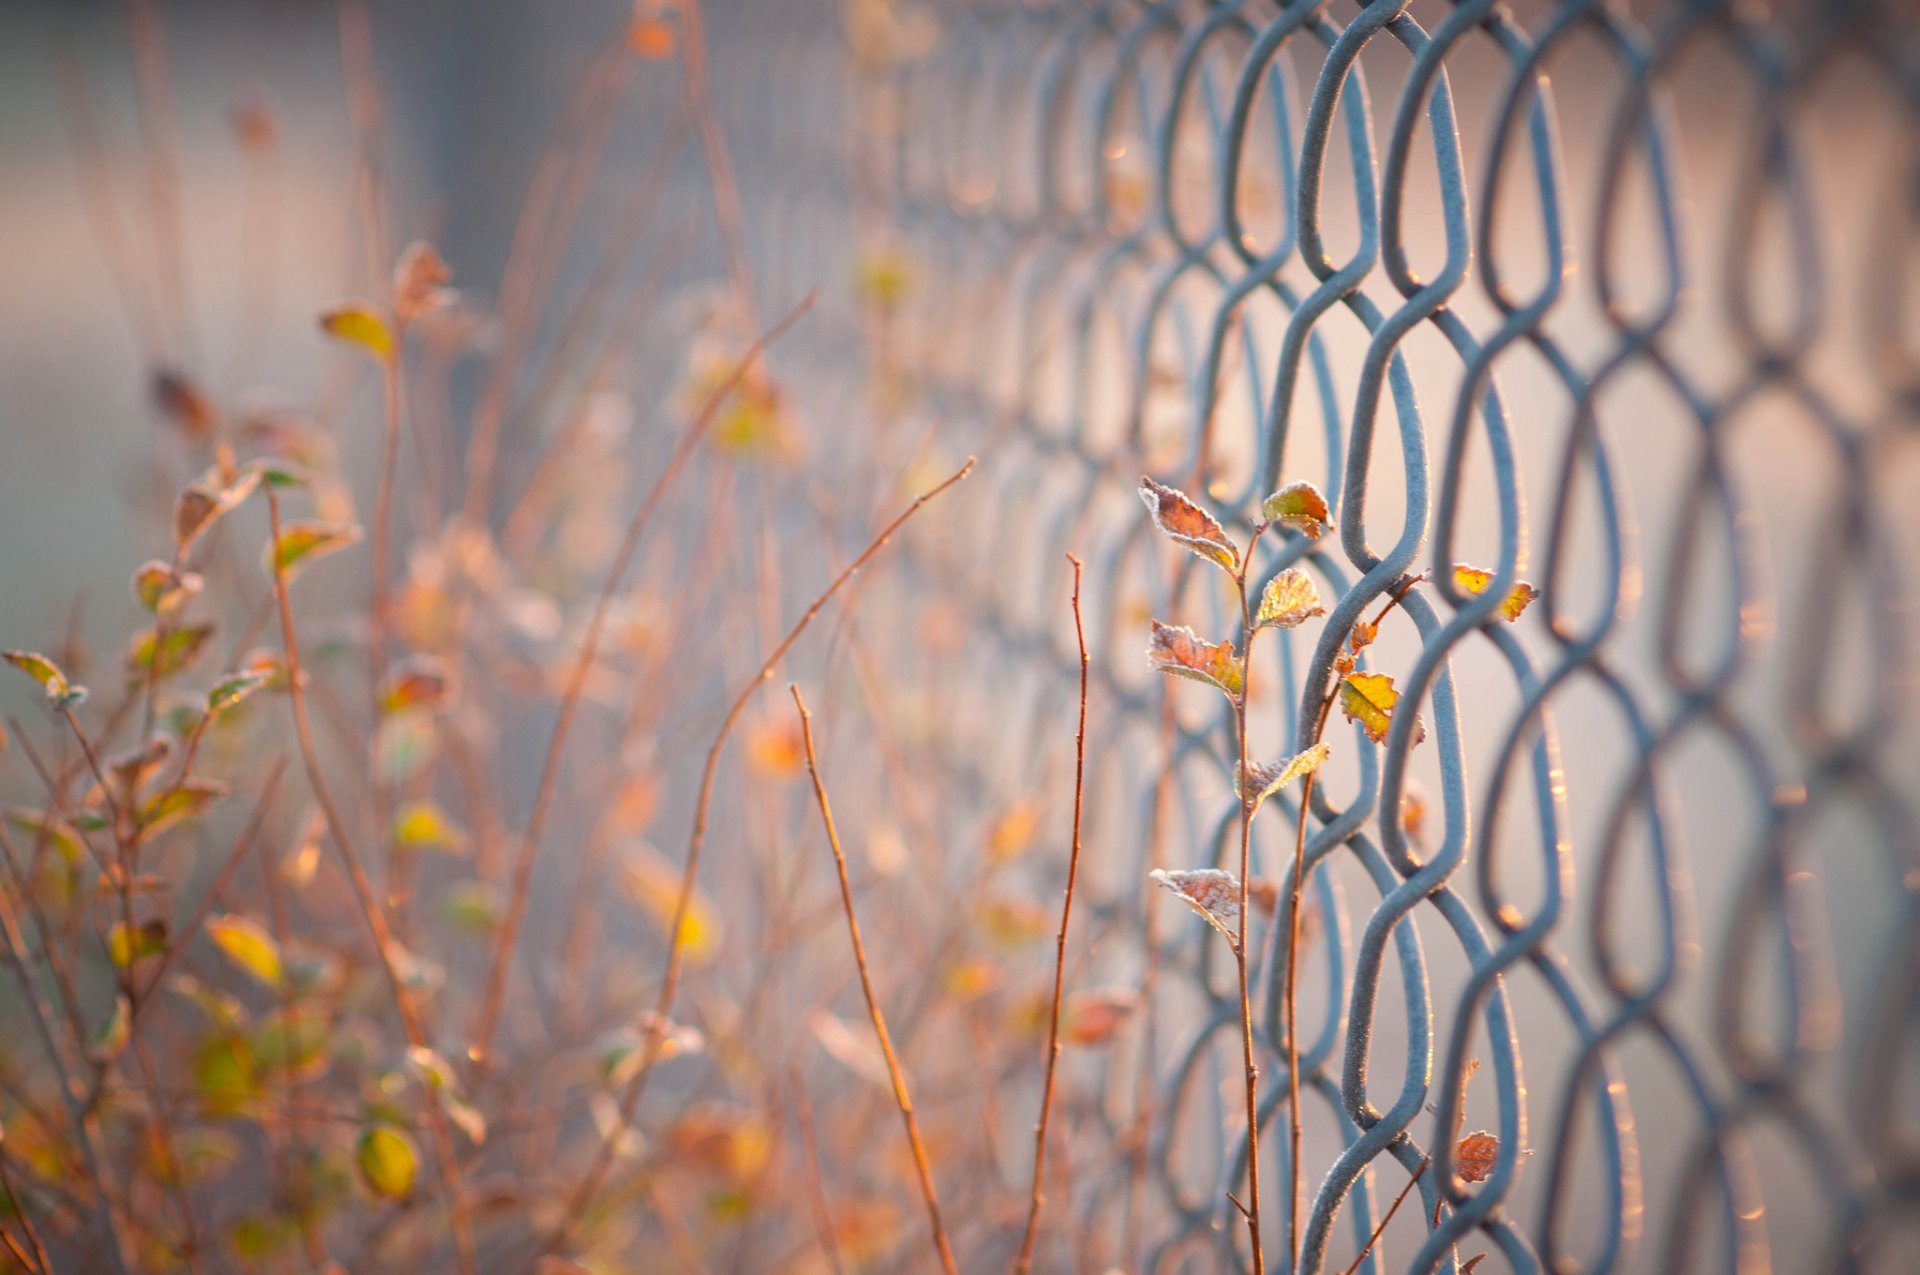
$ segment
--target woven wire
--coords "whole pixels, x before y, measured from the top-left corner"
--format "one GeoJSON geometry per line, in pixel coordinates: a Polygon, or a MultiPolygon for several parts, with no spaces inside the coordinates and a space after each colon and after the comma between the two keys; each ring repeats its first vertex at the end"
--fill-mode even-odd
{"type": "MultiPolygon", "coordinates": [[[[976,780],[991,789],[1058,725],[1056,688],[1078,662],[1056,619],[1068,547],[1086,558],[1096,686],[1088,831],[1095,919],[1154,947],[1153,972],[1095,957],[1147,986],[1157,1012],[1144,1083],[1117,1054],[1076,1105],[1075,1231],[1137,1235],[1152,1271],[1246,1266],[1245,1234],[1224,1195],[1244,1174],[1245,1138],[1233,1111],[1239,1009],[1224,945],[1145,891],[1150,866],[1228,865],[1237,833],[1231,715],[1155,683],[1141,655],[1148,613],[1226,636],[1235,629],[1214,576],[1155,539],[1130,491],[1142,469],[1188,488],[1243,537],[1261,494],[1306,477],[1334,498],[1337,536],[1264,542],[1255,578],[1303,565],[1330,603],[1327,623],[1272,642],[1254,672],[1256,732],[1274,755],[1306,746],[1340,635],[1412,574],[1427,573],[1373,654],[1425,720],[1400,712],[1383,748],[1338,725],[1335,770],[1311,808],[1300,1083],[1308,1128],[1300,1270],[1344,1270],[1405,1178],[1431,1159],[1404,1218],[1359,1270],[1452,1270],[1480,1252],[1515,1271],[1910,1270],[1920,1191],[1920,860],[1910,623],[1920,346],[1909,291],[1920,263],[1920,22],[1898,4],[1494,4],[1044,1],[943,6],[933,49],[880,71],[864,99],[819,70],[817,35],[797,17],[761,72],[769,272],[799,278],[845,262],[847,246],[803,213],[856,201],[890,225],[916,270],[895,353],[942,429],[983,456],[986,493],[922,566],[978,621],[980,667],[1008,688],[984,713],[976,780]],[[1453,1173],[1461,1123],[1499,1136],[1493,1175],[1470,1186],[1453,1173]],[[1493,608],[1523,578],[1543,595],[1512,627],[1493,608]],[[1455,587],[1457,560],[1495,572],[1484,597],[1455,587]],[[1143,1176],[1128,1136],[1147,1102],[1143,1176]],[[1416,789],[1429,813],[1416,836],[1405,803],[1416,789]]],[[[1264,943],[1256,981],[1269,1238],[1286,1232],[1282,943],[1264,943]]],[[[1278,800],[1255,829],[1257,873],[1284,883],[1295,811],[1278,800]]]]}

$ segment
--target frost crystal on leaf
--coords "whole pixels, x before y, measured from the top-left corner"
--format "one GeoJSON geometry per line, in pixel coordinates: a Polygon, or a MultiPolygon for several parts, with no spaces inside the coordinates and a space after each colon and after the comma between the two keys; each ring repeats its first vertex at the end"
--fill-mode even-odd
{"type": "Polygon", "coordinates": [[[1286,629],[1297,627],[1308,619],[1324,615],[1325,611],[1312,580],[1300,568],[1287,568],[1269,581],[1263,593],[1256,617],[1256,625],[1286,629]]]}
{"type": "Polygon", "coordinates": [[[1241,667],[1230,643],[1210,644],[1203,641],[1188,627],[1166,625],[1155,619],[1148,654],[1150,662],[1156,670],[1210,684],[1237,698],[1244,684],[1241,667]]]}
{"type": "Polygon", "coordinates": [[[1150,874],[1151,879],[1179,897],[1237,946],[1240,917],[1240,883],[1233,873],[1219,869],[1175,870],[1154,869],[1150,874]]]}
{"type": "Polygon", "coordinates": [[[1329,507],[1324,497],[1311,482],[1294,482],[1269,496],[1262,504],[1262,517],[1267,521],[1297,530],[1311,539],[1319,539],[1332,525],[1329,507]]]}
{"type": "MultiPolygon", "coordinates": [[[[1516,621],[1538,594],[1538,589],[1523,581],[1515,584],[1502,601],[1498,612],[1509,623],[1516,621]]],[[[1478,596],[1486,592],[1494,578],[1494,573],[1465,564],[1456,564],[1453,570],[1455,583],[1463,592],[1471,596],[1478,596]]]]}
{"type": "Polygon", "coordinates": [[[1162,533],[1230,571],[1238,569],[1238,552],[1217,521],[1179,490],[1158,483],[1149,477],[1143,476],[1138,490],[1151,515],[1155,525],[1162,533]]]}
{"type": "Polygon", "coordinates": [[[1289,783],[1317,770],[1329,754],[1329,746],[1323,743],[1317,743],[1308,749],[1282,762],[1270,763],[1248,763],[1241,772],[1237,794],[1256,808],[1268,797],[1289,783]]]}

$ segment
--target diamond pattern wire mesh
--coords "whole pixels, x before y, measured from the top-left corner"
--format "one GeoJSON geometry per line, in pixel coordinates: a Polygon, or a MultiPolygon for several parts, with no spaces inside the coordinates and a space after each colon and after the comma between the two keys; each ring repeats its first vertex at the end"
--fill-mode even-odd
{"type": "MultiPolygon", "coordinates": [[[[1228,864],[1236,833],[1231,716],[1154,682],[1141,654],[1149,614],[1223,635],[1235,631],[1213,576],[1155,541],[1131,491],[1142,470],[1199,494],[1242,540],[1261,494],[1306,477],[1335,497],[1337,535],[1263,542],[1258,579],[1297,563],[1317,577],[1335,636],[1413,574],[1426,573],[1372,654],[1426,718],[1423,744],[1403,713],[1383,748],[1342,727],[1308,827],[1310,929],[1302,967],[1303,1271],[1344,1271],[1406,1178],[1432,1156],[1409,1206],[1360,1271],[1456,1269],[1481,1252],[1512,1271],[1920,1270],[1920,849],[1910,627],[1920,391],[1920,18],[1900,4],[1373,4],[1097,1],[944,7],[931,50],[895,61],[856,42],[854,69],[824,64],[811,10],[761,45],[760,89],[741,109],[769,177],[768,273],[804,276],[847,253],[809,208],[888,227],[917,276],[892,337],[894,369],[985,462],[967,525],[923,561],[980,623],[979,662],[1002,687],[975,721],[977,782],[1004,787],[1055,723],[1033,701],[1077,663],[1056,619],[1068,548],[1086,558],[1096,686],[1087,886],[1103,973],[1146,988],[1148,1069],[1116,1052],[1075,1103],[1071,1208],[1079,1260],[1170,1271],[1246,1265],[1245,1237],[1224,1195],[1244,1173],[1232,964],[1215,935],[1145,892],[1149,867],[1228,864]],[[1499,1161],[1483,1184],[1455,1180],[1453,1129],[1497,1133],[1499,1161]],[[1517,578],[1543,594],[1516,626],[1490,612],[1517,578]],[[1465,597],[1450,580],[1460,560],[1495,572],[1490,597],[1465,597]]],[[[1303,747],[1334,656],[1317,625],[1272,642],[1256,669],[1255,734],[1269,756],[1303,747]]],[[[1264,942],[1255,990],[1265,1129],[1282,1128],[1287,1089],[1278,1005],[1285,945],[1264,942]]],[[[1277,800],[1255,832],[1256,874],[1285,882],[1294,810],[1277,800]]],[[[1285,1137],[1263,1138],[1269,1236],[1285,1235],[1285,1137]]]]}

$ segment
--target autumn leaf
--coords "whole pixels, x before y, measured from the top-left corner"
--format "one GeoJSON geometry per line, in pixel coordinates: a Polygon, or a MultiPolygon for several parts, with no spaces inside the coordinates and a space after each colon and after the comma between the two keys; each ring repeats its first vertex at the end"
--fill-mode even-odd
{"type": "Polygon", "coordinates": [[[1062,1011],[1061,1036],[1066,1042],[1078,1045],[1097,1045],[1106,1043],[1117,1033],[1138,1006],[1140,999],[1138,992],[1128,988],[1111,988],[1077,993],[1067,999],[1062,1011]]]}
{"type": "Polygon", "coordinates": [[[1151,642],[1147,652],[1152,667],[1159,671],[1208,683],[1237,699],[1244,686],[1243,672],[1231,643],[1209,644],[1200,640],[1190,628],[1183,626],[1169,626],[1155,620],[1152,625],[1151,642]]]}
{"type": "Polygon", "coordinates": [[[278,943],[256,922],[244,916],[230,915],[209,918],[205,924],[206,932],[228,960],[268,986],[278,986],[282,978],[282,964],[278,943]]]}
{"type": "Polygon", "coordinates": [[[1249,763],[1241,770],[1241,782],[1237,785],[1240,797],[1256,809],[1267,798],[1288,784],[1316,771],[1330,753],[1325,743],[1317,743],[1308,749],[1280,763],[1249,763]]]}
{"type": "MultiPolygon", "coordinates": [[[[670,938],[681,888],[681,874],[659,857],[648,851],[627,860],[622,869],[622,883],[628,896],[648,914],[662,933],[670,938]]],[[[720,917],[706,897],[696,888],[690,897],[679,935],[679,946],[687,962],[695,966],[704,964],[718,952],[721,933],[720,917]]]]}
{"type": "Polygon", "coordinates": [[[45,812],[26,807],[9,807],[4,814],[4,822],[34,839],[36,850],[42,840],[56,851],[69,864],[77,863],[83,854],[83,842],[73,826],[64,820],[50,816],[45,812]]]}
{"type": "Polygon", "coordinates": [[[628,47],[639,56],[651,61],[665,61],[672,57],[676,48],[677,38],[673,27],[655,15],[635,16],[628,29],[627,38],[628,47]]]}
{"type": "Polygon", "coordinates": [[[391,358],[394,352],[394,340],[386,321],[369,306],[351,304],[323,312],[318,321],[323,331],[339,340],[358,345],[383,360],[391,358]]]}
{"type": "Polygon", "coordinates": [[[430,243],[416,240],[404,250],[395,268],[393,280],[393,301],[396,317],[404,324],[433,310],[445,308],[457,299],[457,294],[446,286],[452,281],[453,272],[430,243]]]}
{"type": "Polygon", "coordinates": [[[152,379],[152,392],[155,405],[190,440],[201,442],[211,439],[218,432],[219,416],[212,402],[196,383],[184,373],[170,369],[162,369],[155,372],[152,379]]]}
{"type": "Polygon", "coordinates": [[[387,1125],[377,1125],[363,1130],[356,1147],[355,1160],[362,1180],[373,1193],[383,1198],[396,1200],[403,1199],[411,1193],[419,1158],[411,1140],[403,1131],[387,1125]]]}
{"type": "Polygon", "coordinates": [[[1318,489],[1310,482],[1301,481],[1290,484],[1269,496],[1262,503],[1261,512],[1263,519],[1270,524],[1278,524],[1299,531],[1310,539],[1319,539],[1332,525],[1328,504],[1318,489]]]}
{"type": "MultiPolygon", "coordinates": [[[[1384,743],[1391,722],[1392,714],[1400,696],[1390,675],[1371,673],[1352,673],[1343,677],[1339,692],[1340,708],[1348,720],[1358,722],[1375,743],[1384,743]]],[[[1416,718],[1414,729],[1414,743],[1420,742],[1425,736],[1423,724],[1416,718]]]]}
{"type": "Polygon", "coordinates": [[[1455,1149],[1455,1167],[1457,1175],[1467,1183],[1482,1183],[1491,1176],[1496,1166],[1500,1146],[1498,1136],[1485,1131],[1475,1131],[1459,1139],[1455,1149]]]}
{"type": "Polygon", "coordinates": [[[356,543],[361,537],[360,528],[353,524],[319,520],[300,520],[283,525],[279,538],[263,559],[270,574],[275,571],[276,565],[289,581],[306,565],[356,543]]]}
{"type": "Polygon", "coordinates": [[[141,812],[140,823],[143,836],[151,839],[175,824],[198,816],[229,792],[227,786],[216,781],[194,779],[182,783],[150,800],[141,812]]]}
{"type": "Polygon", "coordinates": [[[1296,628],[1308,619],[1324,615],[1325,611],[1311,578],[1299,568],[1287,568],[1270,580],[1262,595],[1256,618],[1256,627],[1296,628]]]}
{"type": "Polygon", "coordinates": [[[1233,873],[1219,869],[1169,870],[1155,869],[1149,874],[1151,879],[1183,900],[1229,940],[1237,950],[1239,939],[1237,927],[1240,921],[1240,882],[1233,873]]]}
{"type": "Polygon", "coordinates": [[[173,530],[178,553],[183,557],[192,544],[217,520],[241,504],[258,486],[261,477],[256,471],[238,472],[223,476],[217,467],[181,492],[175,506],[173,530]]]}
{"type": "Polygon", "coordinates": [[[62,709],[74,707],[85,700],[87,692],[85,687],[72,684],[64,673],[53,661],[37,653],[19,650],[4,651],[5,660],[29,675],[42,685],[49,699],[62,709]]]}
{"type": "Polygon", "coordinates": [[[468,845],[467,833],[456,825],[437,804],[430,801],[415,801],[402,806],[395,816],[393,826],[393,841],[398,846],[409,849],[432,849],[456,854],[464,853],[468,845]]]}
{"type": "Polygon", "coordinates": [[[135,598],[148,611],[163,620],[175,617],[191,598],[202,590],[203,580],[198,573],[177,570],[170,564],[153,559],[139,567],[132,576],[131,587],[135,598]]]}
{"type": "Polygon", "coordinates": [[[988,862],[998,864],[1013,860],[1026,850],[1037,830],[1041,813],[1039,803],[1031,797],[1025,797],[1014,802],[993,821],[987,832],[986,846],[988,862]]]}
{"type": "MultiPolygon", "coordinates": [[[[1538,595],[1538,590],[1524,581],[1515,584],[1503,600],[1498,610],[1501,617],[1510,623],[1516,621],[1538,595]]],[[[1470,596],[1483,595],[1493,582],[1494,573],[1464,564],[1456,564],[1453,569],[1454,580],[1459,589],[1470,596]]]]}
{"type": "Polygon", "coordinates": [[[420,655],[411,657],[394,667],[383,682],[380,693],[381,712],[389,714],[410,708],[435,708],[441,706],[451,695],[453,680],[451,671],[445,662],[435,656],[420,655]]]}
{"type": "Polygon", "coordinates": [[[162,681],[184,670],[195,661],[213,635],[214,626],[208,623],[161,630],[158,626],[141,630],[130,640],[125,653],[125,663],[130,673],[162,681]]]}
{"type": "Polygon", "coordinates": [[[1238,550],[1225,534],[1218,521],[1178,490],[1158,483],[1148,476],[1142,476],[1138,490],[1156,527],[1161,533],[1230,571],[1237,571],[1239,563],[1238,550]]]}
{"type": "Polygon", "coordinates": [[[112,964],[118,968],[129,968],[139,960],[165,952],[169,928],[164,920],[156,918],[131,928],[123,924],[116,924],[108,935],[108,951],[112,964]]]}

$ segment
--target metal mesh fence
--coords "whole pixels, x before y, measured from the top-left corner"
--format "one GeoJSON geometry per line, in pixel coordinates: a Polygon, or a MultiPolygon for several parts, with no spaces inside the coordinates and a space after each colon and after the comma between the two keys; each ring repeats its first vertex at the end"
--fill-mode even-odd
{"type": "MultiPolygon", "coordinates": [[[[854,269],[844,210],[915,272],[871,376],[904,387],[985,463],[967,525],[918,563],[977,621],[976,672],[995,687],[954,753],[984,791],[1015,789],[1076,656],[1055,620],[1070,548],[1086,558],[1097,695],[1089,799],[1097,968],[1144,987],[1153,1010],[1143,1063],[1116,1054],[1088,1076],[1074,1112],[1072,1205],[1080,1265],[1191,1271],[1247,1262],[1244,1232],[1225,1196],[1245,1166],[1234,1102],[1240,1011],[1218,939],[1146,896],[1150,866],[1229,865],[1238,846],[1231,714],[1156,684],[1141,655],[1149,614],[1227,634],[1237,621],[1204,565],[1163,551],[1131,492],[1142,470],[1200,495],[1237,535],[1266,491],[1304,477],[1334,496],[1336,535],[1263,542],[1256,578],[1299,564],[1319,580],[1334,637],[1421,574],[1370,656],[1424,715],[1425,742],[1404,712],[1381,748],[1344,726],[1310,812],[1300,1068],[1306,1130],[1300,1270],[1345,1270],[1410,1174],[1416,1198],[1358,1270],[1456,1270],[1484,1252],[1513,1271],[1907,1270],[1920,1260],[1920,878],[1910,625],[1920,341],[1912,290],[1920,245],[1920,22],[1900,4],[1315,3],[1107,1],[947,6],[924,48],[891,5],[849,5],[852,64],[827,55],[821,12],[797,10],[760,41],[736,123],[766,184],[766,271],[777,280],[854,269]],[[1456,1178],[1455,1134],[1494,1132],[1500,1157],[1484,1183],[1456,1178]],[[1517,625],[1499,620],[1496,597],[1524,578],[1542,594],[1517,625]],[[1494,573],[1487,596],[1463,594],[1450,569],[1468,561],[1494,573]]],[[[1271,755],[1305,746],[1337,652],[1313,629],[1267,646],[1255,672],[1254,733],[1271,755]]],[[[1285,944],[1265,942],[1255,985],[1266,1129],[1280,1129],[1288,1090],[1279,1005],[1285,944]]],[[[1282,802],[1255,827],[1255,874],[1285,886],[1294,810],[1282,802]]],[[[1267,1136],[1268,1183],[1285,1182],[1286,1139],[1267,1136]]],[[[1269,1236],[1289,1203],[1269,1186],[1269,1236]]]]}

